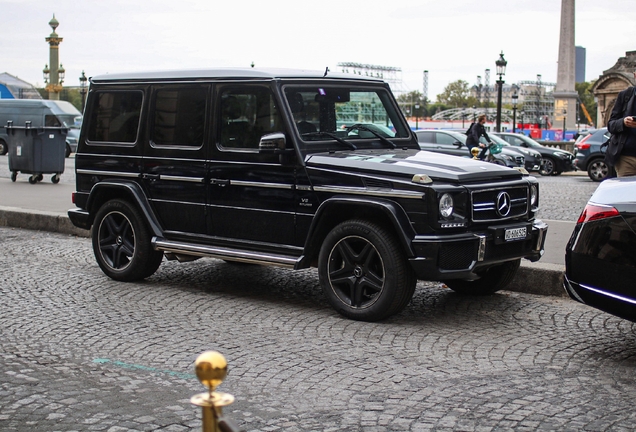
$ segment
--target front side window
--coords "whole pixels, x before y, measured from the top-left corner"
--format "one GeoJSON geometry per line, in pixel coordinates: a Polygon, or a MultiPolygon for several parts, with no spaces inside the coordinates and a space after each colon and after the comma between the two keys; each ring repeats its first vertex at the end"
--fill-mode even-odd
{"type": "Polygon", "coordinates": [[[205,115],[206,113],[207,87],[189,87],[187,88],[158,90],[155,94],[154,99],[153,124],[151,138],[154,145],[163,146],[177,146],[200,147],[203,143],[205,115]]]}
{"type": "Polygon", "coordinates": [[[379,135],[384,138],[407,138],[409,134],[407,128],[393,103],[390,94],[383,88],[379,89],[349,88],[345,86],[309,86],[287,86],[284,91],[290,107],[295,125],[302,140],[307,142],[333,139],[334,135],[339,138],[354,142],[360,139],[375,139],[379,135]]]}
{"type": "Polygon", "coordinates": [[[92,100],[92,106],[90,106],[90,112],[88,134],[88,141],[99,142],[134,143],[137,139],[143,96],[142,91],[106,91],[96,93],[92,100]]]}
{"type": "Polygon", "coordinates": [[[264,86],[242,86],[240,87],[228,87],[221,90],[220,95],[220,114],[221,118],[219,123],[220,137],[220,147],[225,150],[257,150],[262,136],[274,132],[282,131],[282,120],[273,94],[269,88],[264,86]]]}

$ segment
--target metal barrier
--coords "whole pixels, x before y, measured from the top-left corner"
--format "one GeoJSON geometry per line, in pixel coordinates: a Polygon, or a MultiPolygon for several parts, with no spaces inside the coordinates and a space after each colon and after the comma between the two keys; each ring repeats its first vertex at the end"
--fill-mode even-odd
{"type": "Polygon", "coordinates": [[[231,404],[234,402],[234,397],[230,394],[214,391],[216,387],[222,383],[227,374],[227,361],[223,355],[215,351],[206,351],[197,358],[195,364],[195,372],[197,377],[202,384],[208,388],[208,392],[195,395],[190,400],[192,404],[202,408],[202,432],[244,432],[234,421],[222,415],[222,408],[231,404]]]}
{"type": "Polygon", "coordinates": [[[537,140],[537,142],[547,147],[554,148],[559,148],[559,149],[567,151],[571,153],[575,153],[574,148],[574,141],[551,141],[537,140]]]}

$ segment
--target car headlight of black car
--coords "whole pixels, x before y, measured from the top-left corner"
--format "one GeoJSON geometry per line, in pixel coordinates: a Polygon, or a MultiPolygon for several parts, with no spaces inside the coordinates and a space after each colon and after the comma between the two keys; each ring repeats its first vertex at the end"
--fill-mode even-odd
{"type": "Polygon", "coordinates": [[[566,159],[570,159],[574,156],[570,153],[564,152],[554,152],[554,155],[562,159],[568,160],[566,159]]]}
{"type": "Polygon", "coordinates": [[[454,210],[454,201],[452,195],[448,193],[444,193],[440,198],[439,203],[439,213],[444,219],[448,219],[452,217],[454,210]]]}

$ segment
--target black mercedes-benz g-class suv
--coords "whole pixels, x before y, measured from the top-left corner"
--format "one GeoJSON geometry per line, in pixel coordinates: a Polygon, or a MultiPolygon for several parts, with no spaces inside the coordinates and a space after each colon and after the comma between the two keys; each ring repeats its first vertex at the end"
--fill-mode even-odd
{"type": "Polygon", "coordinates": [[[217,70],[112,74],[92,78],[76,157],[76,190],[69,217],[76,226],[91,230],[95,258],[105,274],[116,280],[134,282],[156,272],[163,258],[187,261],[202,257],[295,268],[317,267],[324,292],[334,309],[351,319],[377,321],[401,311],[412,297],[417,279],[441,281],[459,293],[488,294],[503,288],[512,280],[523,257],[535,262],[542,256],[547,225],[535,218],[540,201],[537,180],[523,172],[475,160],[421,151],[386,82],[353,75],[284,70],[222,69],[217,70]]]}

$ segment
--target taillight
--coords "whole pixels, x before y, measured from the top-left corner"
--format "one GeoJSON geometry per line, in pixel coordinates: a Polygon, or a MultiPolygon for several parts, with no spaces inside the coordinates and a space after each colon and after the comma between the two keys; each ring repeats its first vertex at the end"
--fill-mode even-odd
{"type": "Polygon", "coordinates": [[[576,148],[580,150],[586,150],[590,148],[592,146],[589,144],[585,142],[590,138],[591,134],[581,140],[579,143],[575,144],[576,148]]]}
{"type": "Polygon", "coordinates": [[[590,204],[588,203],[577,220],[577,224],[618,216],[620,215],[617,209],[611,206],[602,205],[596,204],[590,204]]]}

